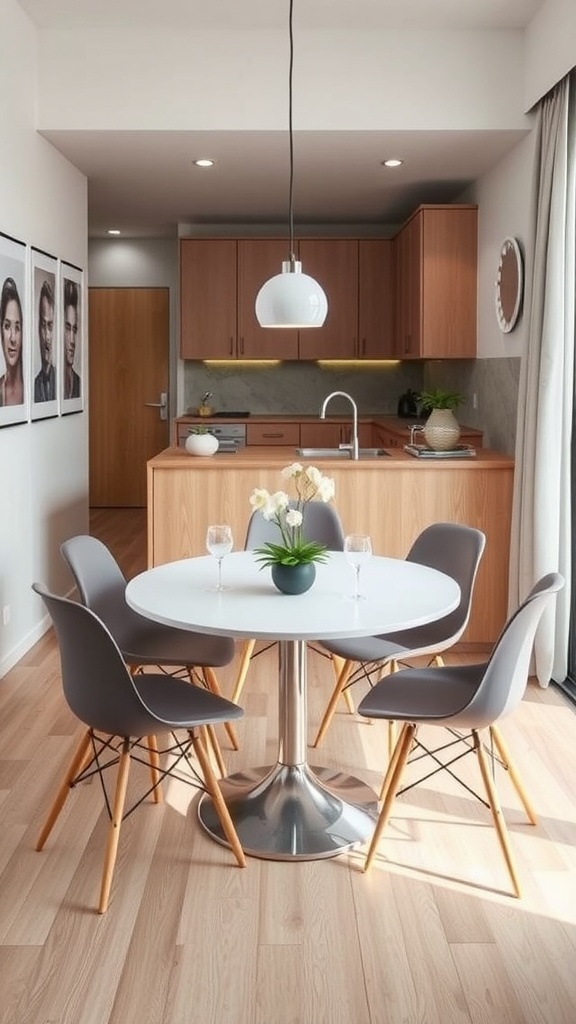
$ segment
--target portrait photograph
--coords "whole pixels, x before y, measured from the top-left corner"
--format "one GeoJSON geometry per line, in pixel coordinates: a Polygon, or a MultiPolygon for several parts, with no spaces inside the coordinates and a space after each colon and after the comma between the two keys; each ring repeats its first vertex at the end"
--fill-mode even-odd
{"type": "Polygon", "coordinates": [[[53,257],[32,247],[31,254],[31,281],[32,287],[31,310],[29,322],[31,379],[30,385],[31,407],[31,418],[35,420],[58,415],[59,409],[59,360],[57,304],[58,261],[53,257]]]}
{"type": "Polygon", "coordinates": [[[0,353],[0,427],[28,421],[28,389],[29,327],[25,318],[27,291],[27,278],[28,254],[25,244],[0,233],[0,332],[1,336],[0,353]]]}
{"type": "Polygon", "coordinates": [[[59,318],[60,352],[59,372],[61,401],[60,410],[63,415],[82,411],[84,404],[84,319],[83,273],[80,269],[61,261],[60,270],[60,314],[59,318]]]}

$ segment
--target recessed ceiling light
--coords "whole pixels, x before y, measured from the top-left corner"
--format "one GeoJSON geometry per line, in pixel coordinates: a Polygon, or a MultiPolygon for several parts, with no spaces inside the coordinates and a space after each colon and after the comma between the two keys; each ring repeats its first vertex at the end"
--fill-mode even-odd
{"type": "Polygon", "coordinates": [[[390,158],[392,159],[387,159],[381,162],[383,166],[390,167],[397,167],[403,165],[403,160],[395,158],[390,158]]]}
{"type": "Polygon", "coordinates": [[[211,167],[214,165],[215,161],[211,159],[205,158],[201,158],[203,159],[198,159],[193,161],[194,165],[198,167],[211,167]]]}
{"type": "Polygon", "coordinates": [[[122,233],[119,229],[108,229],[108,233],[109,235],[118,236],[122,233]]]}

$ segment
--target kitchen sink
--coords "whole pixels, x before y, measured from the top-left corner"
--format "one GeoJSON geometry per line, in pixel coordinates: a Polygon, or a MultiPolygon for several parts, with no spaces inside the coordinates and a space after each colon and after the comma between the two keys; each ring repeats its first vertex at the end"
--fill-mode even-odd
{"type": "MultiPolygon", "coordinates": [[[[296,455],[305,459],[328,459],[351,460],[351,453],[348,449],[332,448],[300,447],[296,449],[296,455]]],[[[359,448],[359,460],[376,459],[389,456],[389,452],[382,448],[359,448]]]]}

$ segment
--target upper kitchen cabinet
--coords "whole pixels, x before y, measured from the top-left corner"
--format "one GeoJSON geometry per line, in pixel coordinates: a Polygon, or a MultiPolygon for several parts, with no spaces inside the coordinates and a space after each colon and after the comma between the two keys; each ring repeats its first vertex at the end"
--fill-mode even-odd
{"type": "Polygon", "coordinates": [[[300,331],[299,356],[301,360],[330,359],[357,359],[358,334],[358,241],[354,239],[329,239],[299,239],[299,258],[302,263],[302,272],[315,278],[325,291],[328,301],[328,313],[323,327],[300,331]]]}
{"type": "Polygon", "coordinates": [[[393,357],[392,340],[392,305],[391,258],[392,242],[387,239],[360,239],[358,244],[359,282],[358,335],[357,358],[362,359],[384,359],[393,357]]]}
{"type": "Polygon", "coordinates": [[[298,355],[298,331],[264,330],[258,325],[254,311],[257,292],[266,279],[281,271],[282,260],[287,258],[286,242],[275,239],[238,240],[234,239],[182,239],[180,245],[180,354],[183,359],[296,359],[298,355]]]}
{"type": "Polygon", "coordinates": [[[236,241],[232,239],[182,239],[180,245],[180,354],[183,359],[221,359],[234,358],[236,353],[237,325],[237,266],[236,241]]]}
{"type": "Polygon", "coordinates": [[[252,358],[294,360],[298,358],[298,331],[285,329],[263,329],[258,323],[255,313],[255,305],[256,297],[262,285],[269,279],[282,272],[282,262],[289,258],[289,245],[287,240],[264,239],[242,239],[237,241],[238,271],[238,333],[237,354],[239,358],[252,358]]]}
{"type": "Polygon", "coordinates": [[[398,359],[451,358],[474,358],[476,354],[477,266],[477,208],[473,206],[435,206],[420,206],[393,241],[392,285],[394,296],[393,350],[398,359]]]}

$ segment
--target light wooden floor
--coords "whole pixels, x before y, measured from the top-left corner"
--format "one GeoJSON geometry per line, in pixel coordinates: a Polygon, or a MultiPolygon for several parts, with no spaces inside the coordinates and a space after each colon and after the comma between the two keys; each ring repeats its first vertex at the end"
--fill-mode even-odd
{"type": "MultiPolygon", "coordinates": [[[[213,843],[197,825],[194,797],[171,784],[163,806],[146,804],[124,823],[109,912],[101,918],[94,911],[107,821],[97,783],[75,789],[43,853],[33,849],[40,822],[79,728],[61,698],[55,643],[50,633],[0,682],[0,1023],[7,1024],[357,1024],[573,1024],[576,1014],[576,713],[558,692],[531,686],[521,707],[502,727],[540,816],[537,828],[526,823],[506,779],[499,788],[526,895],[521,903],[507,895],[508,880],[487,811],[464,790],[433,780],[405,795],[381,843],[381,853],[370,876],[361,874],[362,850],[332,860],[292,864],[249,859],[246,870],[235,868],[228,850],[213,843]]],[[[275,654],[266,653],[254,663],[245,693],[240,753],[224,750],[230,770],[274,760],[276,731],[275,654]]],[[[340,713],[313,762],[349,770],[378,787],[384,763],[384,729],[340,713]]],[[[95,512],[91,529],[112,545],[128,576],[145,567],[143,511],[95,512]]],[[[309,671],[311,730],[317,726],[329,679],[325,662],[312,654],[309,671]]],[[[225,690],[231,692],[233,672],[219,674],[225,690]]]]}

